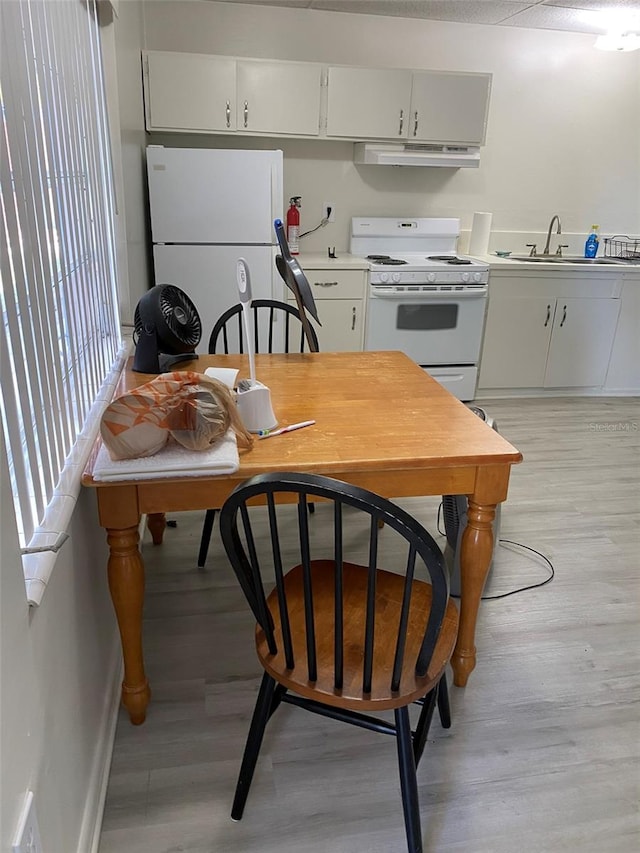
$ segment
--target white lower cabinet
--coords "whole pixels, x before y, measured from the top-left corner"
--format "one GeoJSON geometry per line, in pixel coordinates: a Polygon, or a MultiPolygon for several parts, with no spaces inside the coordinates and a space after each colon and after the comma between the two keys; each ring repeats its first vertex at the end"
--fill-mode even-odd
{"type": "Polygon", "coordinates": [[[502,388],[539,387],[543,385],[555,307],[547,298],[503,295],[493,292],[491,283],[478,388],[502,388]]]}
{"type": "Polygon", "coordinates": [[[615,335],[620,305],[620,281],[614,276],[589,275],[586,279],[580,272],[557,277],[553,275],[509,275],[490,278],[489,301],[480,369],[479,389],[517,389],[597,388],[604,385],[615,335]]]}
{"type": "MultiPolygon", "coordinates": [[[[308,280],[313,294],[321,325],[313,324],[318,337],[321,352],[360,351],[364,349],[365,298],[367,281],[367,271],[363,269],[342,269],[334,267],[322,268],[312,267],[301,257],[300,262],[308,280]]],[[[295,304],[295,299],[292,293],[288,291],[287,300],[295,304]]]]}
{"type": "Polygon", "coordinates": [[[598,387],[604,384],[616,328],[620,304],[620,299],[600,298],[591,299],[579,298],[562,298],[556,300],[554,320],[544,380],[544,388],[574,387],[598,387]]]}
{"type": "Polygon", "coordinates": [[[626,273],[623,278],[620,313],[604,389],[613,392],[640,393],[640,270],[626,273]]]}

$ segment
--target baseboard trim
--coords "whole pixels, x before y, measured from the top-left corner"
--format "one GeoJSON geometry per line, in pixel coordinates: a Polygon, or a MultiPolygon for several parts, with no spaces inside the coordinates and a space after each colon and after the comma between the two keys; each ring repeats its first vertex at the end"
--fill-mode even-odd
{"type": "Polygon", "coordinates": [[[603,398],[632,397],[640,395],[640,391],[632,389],[572,388],[547,389],[531,388],[513,389],[493,388],[477,389],[474,400],[479,401],[487,399],[545,398],[549,399],[559,397],[586,397],[603,398]]]}
{"type": "Polygon", "coordinates": [[[121,686],[123,675],[123,666],[120,641],[116,631],[109,669],[109,676],[106,680],[104,711],[99,727],[94,760],[86,796],[77,853],[98,853],[104,811],[119,709],[121,698],[121,686]]]}

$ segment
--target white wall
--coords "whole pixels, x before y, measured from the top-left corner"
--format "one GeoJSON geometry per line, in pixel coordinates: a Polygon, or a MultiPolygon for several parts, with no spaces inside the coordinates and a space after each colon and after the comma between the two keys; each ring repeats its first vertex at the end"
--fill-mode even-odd
{"type": "MultiPolygon", "coordinates": [[[[144,48],[361,65],[493,72],[493,85],[487,141],[478,170],[450,170],[354,166],[350,142],[257,139],[217,136],[150,135],[146,141],[169,145],[197,145],[225,147],[281,147],[285,154],[285,197],[303,195],[302,229],[313,227],[319,220],[324,199],[336,202],[336,221],[302,243],[302,251],[324,251],[329,244],[347,250],[350,218],[355,215],[437,215],[461,217],[463,230],[470,228],[474,210],[492,211],[494,231],[545,232],[552,214],[560,214],[564,232],[575,232],[581,241],[593,222],[599,222],[603,234],[640,232],[640,52],[620,54],[594,50],[594,36],[587,35],[313,11],[184,0],[144,0],[144,48]]],[[[133,298],[142,295],[141,280],[131,285],[133,298]]],[[[131,87],[141,86],[133,73],[128,80],[131,87]]]]}
{"type": "Polygon", "coordinates": [[[114,19],[113,33],[116,77],[114,94],[119,104],[119,114],[116,118],[120,137],[120,151],[122,166],[122,181],[116,190],[123,205],[126,233],[127,295],[130,300],[129,312],[123,312],[123,321],[132,323],[135,304],[150,284],[150,248],[147,235],[148,229],[146,177],[144,155],[147,140],[144,126],[143,97],[141,82],[141,46],[143,42],[142,3],[137,0],[125,0],[117,4],[117,15],[114,19]]]}
{"type": "Polygon", "coordinates": [[[91,836],[100,805],[100,792],[105,764],[109,757],[114,710],[114,684],[120,665],[120,649],[108,590],[106,572],[107,553],[105,535],[98,525],[95,495],[87,489],[81,493],[69,532],[71,536],[61,551],[41,606],[30,609],[27,604],[3,440],[0,430],[1,489],[0,554],[0,849],[5,853],[11,849],[11,840],[27,789],[35,791],[36,812],[46,853],[89,853],[91,836]]]}

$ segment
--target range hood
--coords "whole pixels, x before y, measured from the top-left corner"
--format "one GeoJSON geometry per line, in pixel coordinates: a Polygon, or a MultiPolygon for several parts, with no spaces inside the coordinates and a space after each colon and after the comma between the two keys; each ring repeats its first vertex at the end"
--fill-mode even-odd
{"type": "Polygon", "coordinates": [[[417,144],[354,143],[354,162],[362,164],[402,166],[419,166],[456,168],[465,167],[477,168],[479,166],[480,152],[478,146],[417,144]]]}

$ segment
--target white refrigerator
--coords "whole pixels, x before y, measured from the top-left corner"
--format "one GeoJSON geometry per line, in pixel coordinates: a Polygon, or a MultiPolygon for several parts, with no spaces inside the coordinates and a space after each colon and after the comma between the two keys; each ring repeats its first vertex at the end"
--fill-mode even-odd
{"type": "Polygon", "coordinates": [[[198,350],[205,351],[214,323],[225,310],[239,301],[236,273],[236,260],[242,256],[249,265],[253,298],[284,299],[284,284],[275,267],[275,257],[278,251],[273,222],[283,214],[283,153],[279,150],[188,149],[148,146],[146,152],[155,284],[171,283],[182,289],[194,302],[202,322],[202,342],[198,350]]]}

